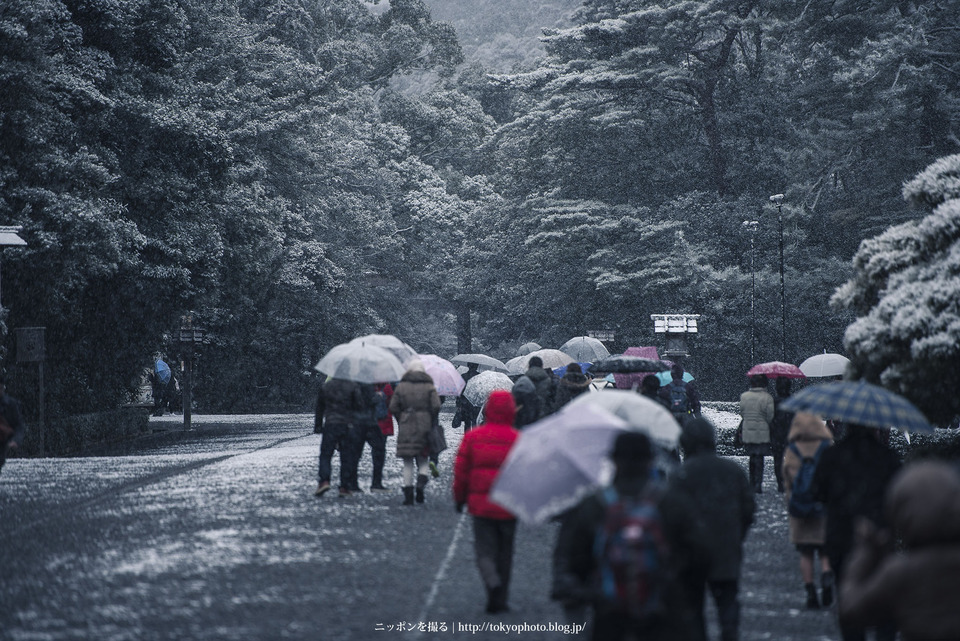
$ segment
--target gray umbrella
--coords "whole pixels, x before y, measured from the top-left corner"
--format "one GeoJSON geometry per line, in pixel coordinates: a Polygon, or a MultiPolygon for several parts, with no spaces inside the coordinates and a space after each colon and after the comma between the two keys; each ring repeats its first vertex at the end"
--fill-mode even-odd
{"type": "Polygon", "coordinates": [[[572,357],[577,362],[593,362],[610,356],[609,350],[605,347],[601,341],[595,338],[587,336],[581,336],[570,339],[559,348],[559,349],[572,357]]]}
{"type": "Polygon", "coordinates": [[[395,355],[383,348],[359,343],[344,343],[332,348],[315,366],[316,370],[333,378],[348,380],[363,383],[382,383],[399,381],[405,372],[405,367],[395,355]]]}
{"type": "Polygon", "coordinates": [[[513,381],[505,374],[499,372],[489,371],[485,371],[478,374],[469,380],[463,390],[462,395],[475,406],[482,407],[486,402],[491,392],[495,390],[505,390],[509,391],[513,385],[513,381]]]}
{"type": "Polygon", "coordinates": [[[474,364],[478,365],[480,370],[491,370],[506,373],[508,370],[505,364],[501,361],[495,358],[482,354],[468,353],[470,354],[458,354],[449,360],[456,365],[465,365],[474,364]]]}
{"type": "Polygon", "coordinates": [[[535,351],[542,349],[542,346],[534,342],[529,342],[520,346],[517,351],[517,356],[523,356],[535,351]]]}
{"type": "Polygon", "coordinates": [[[390,334],[371,334],[355,338],[349,342],[353,344],[362,344],[375,346],[383,348],[392,353],[405,365],[406,365],[417,356],[417,351],[395,336],[390,334]]]}

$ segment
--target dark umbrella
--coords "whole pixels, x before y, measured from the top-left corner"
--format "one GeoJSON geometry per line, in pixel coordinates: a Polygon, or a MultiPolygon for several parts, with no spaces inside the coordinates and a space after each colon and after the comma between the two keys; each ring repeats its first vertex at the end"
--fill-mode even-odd
{"type": "Polygon", "coordinates": [[[839,381],[804,388],[782,403],[782,409],[795,412],[801,411],[816,414],[826,419],[879,428],[895,427],[907,431],[933,431],[932,427],[920,411],[902,396],[878,386],[861,381],[839,381]]]}
{"type": "Polygon", "coordinates": [[[670,369],[669,365],[659,360],[655,360],[636,356],[619,355],[606,358],[596,362],[589,368],[589,372],[595,374],[618,373],[636,373],[643,372],[654,373],[662,371],[666,371],[670,369]]]}

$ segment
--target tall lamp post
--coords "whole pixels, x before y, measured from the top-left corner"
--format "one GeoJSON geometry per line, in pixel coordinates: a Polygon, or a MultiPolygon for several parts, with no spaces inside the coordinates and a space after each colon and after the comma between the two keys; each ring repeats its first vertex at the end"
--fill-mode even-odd
{"type": "Polygon", "coordinates": [[[779,257],[781,305],[781,360],[786,362],[785,349],[785,326],[786,322],[785,299],[784,268],[784,249],[783,228],[782,205],[784,194],[777,194],[769,197],[769,200],[777,205],[778,213],[779,245],[779,257]]]}
{"type": "Polygon", "coordinates": [[[759,221],[751,220],[742,222],[742,227],[750,233],[751,249],[750,259],[751,269],[751,283],[752,287],[751,292],[751,341],[750,362],[751,366],[756,364],[755,353],[755,338],[756,334],[755,317],[755,294],[756,290],[755,275],[755,237],[759,227],[759,221]]]}

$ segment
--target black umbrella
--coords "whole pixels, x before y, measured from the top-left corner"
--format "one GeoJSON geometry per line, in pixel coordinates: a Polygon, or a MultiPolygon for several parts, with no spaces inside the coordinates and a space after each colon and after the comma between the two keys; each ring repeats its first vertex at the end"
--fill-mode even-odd
{"type": "Polygon", "coordinates": [[[594,363],[587,370],[593,374],[624,373],[637,373],[646,372],[653,373],[670,370],[670,366],[663,361],[634,356],[620,355],[608,357],[594,363]]]}

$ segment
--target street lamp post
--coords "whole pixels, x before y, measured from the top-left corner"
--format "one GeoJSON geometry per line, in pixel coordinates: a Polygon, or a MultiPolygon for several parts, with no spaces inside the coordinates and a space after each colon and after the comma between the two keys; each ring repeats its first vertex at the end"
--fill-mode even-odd
{"type": "Polygon", "coordinates": [[[752,287],[751,292],[751,341],[750,362],[751,366],[756,364],[755,353],[755,339],[756,335],[755,314],[755,294],[756,290],[755,275],[755,236],[759,226],[759,221],[752,220],[750,221],[743,221],[742,226],[750,233],[751,247],[751,283],[752,287]]]}
{"type": "Polygon", "coordinates": [[[783,228],[782,205],[784,194],[777,194],[769,197],[770,201],[777,205],[778,213],[779,245],[779,258],[781,305],[781,360],[786,362],[785,347],[785,326],[786,322],[785,299],[784,266],[784,247],[783,228]]]}

